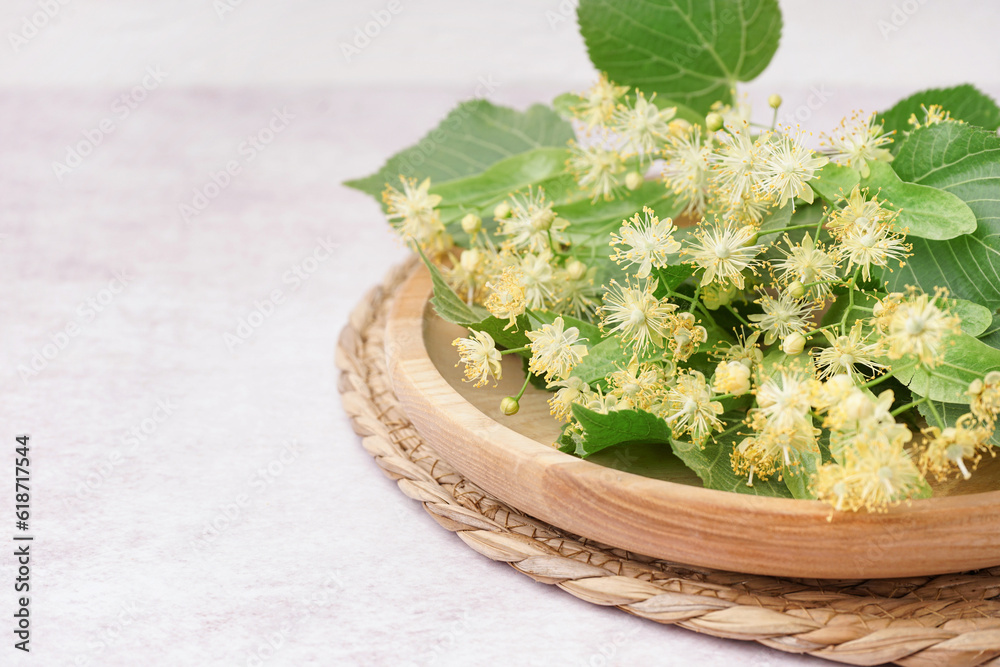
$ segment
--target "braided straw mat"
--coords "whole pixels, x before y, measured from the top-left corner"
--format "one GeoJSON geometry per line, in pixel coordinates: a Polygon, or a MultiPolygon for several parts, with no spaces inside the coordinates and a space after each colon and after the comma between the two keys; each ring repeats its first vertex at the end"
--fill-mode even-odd
{"type": "Polygon", "coordinates": [[[432,517],[474,549],[492,560],[503,561],[539,582],[554,585],[589,603],[618,607],[633,615],[720,637],[751,640],[779,650],[807,654],[854,665],[874,665],[891,662],[910,667],[1000,665],[1000,567],[961,574],[886,580],[798,580],[725,572],[677,564],[619,550],[564,532],[523,514],[488,495],[455,472],[425,445],[396,400],[386,366],[383,346],[384,320],[394,292],[409,268],[401,265],[360,301],[341,334],[337,351],[342,403],[366,449],[406,495],[422,503],[432,517]]]}

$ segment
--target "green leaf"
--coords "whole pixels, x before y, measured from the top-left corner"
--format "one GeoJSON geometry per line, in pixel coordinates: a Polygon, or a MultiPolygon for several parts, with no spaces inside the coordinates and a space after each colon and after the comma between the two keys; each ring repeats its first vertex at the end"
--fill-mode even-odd
{"type": "Polygon", "coordinates": [[[860,173],[855,169],[829,162],[817,173],[816,177],[808,182],[815,192],[828,202],[837,201],[840,197],[849,195],[855,186],[860,185],[860,173]]]}
{"type": "Polygon", "coordinates": [[[969,336],[978,337],[989,330],[993,321],[993,314],[986,308],[970,301],[958,299],[949,299],[949,309],[961,319],[961,330],[969,336]]]}
{"type": "Polygon", "coordinates": [[[1000,349],[1000,311],[993,314],[992,321],[988,329],[979,335],[979,340],[991,346],[992,347],[1000,349]]]}
{"type": "MultiPolygon", "coordinates": [[[[967,392],[970,382],[994,370],[1000,370],[1000,351],[967,334],[963,333],[949,337],[945,342],[944,360],[928,372],[923,366],[896,372],[895,376],[915,394],[928,397],[932,400],[953,403],[968,402],[967,392]]],[[[904,365],[897,361],[897,366],[904,365]]]]}
{"type": "Polygon", "coordinates": [[[777,475],[767,480],[755,479],[752,487],[747,485],[747,477],[735,473],[732,468],[730,457],[737,439],[742,439],[736,432],[743,426],[742,422],[738,422],[722,433],[715,435],[706,442],[704,448],[692,443],[671,439],[671,445],[675,454],[702,479],[704,486],[707,488],[760,496],[785,497],[792,497],[790,492],[783,482],[777,480],[777,475]]]}
{"type": "Polygon", "coordinates": [[[812,476],[816,474],[822,458],[819,448],[815,451],[798,452],[798,464],[783,472],[783,480],[791,495],[797,499],[814,499],[815,497],[809,487],[812,476]]]}
{"type": "Polygon", "coordinates": [[[442,196],[442,202],[439,208],[442,220],[446,224],[459,220],[468,212],[474,212],[485,218],[491,218],[493,207],[514,192],[527,189],[529,185],[544,188],[547,199],[555,202],[583,198],[587,194],[580,190],[574,178],[566,172],[565,162],[570,152],[564,148],[545,147],[525,152],[500,161],[478,174],[433,185],[429,192],[442,196]]]}
{"type": "Polygon", "coordinates": [[[970,84],[964,84],[955,87],[920,91],[902,100],[880,115],[885,131],[897,131],[896,143],[898,147],[901,134],[912,130],[909,120],[911,114],[916,114],[919,121],[924,122],[924,113],[920,105],[927,107],[933,104],[939,105],[945,110],[951,112],[951,118],[984,128],[994,130],[1000,125],[1000,110],[995,101],[970,84]]]}
{"type": "Polygon", "coordinates": [[[648,412],[640,410],[619,410],[603,414],[588,409],[575,403],[572,407],[574,416],[584,430],[584,440],[578,444],[576,453],[583,458],[612,446],[627,443],[662,443],[664,447],[669,446],[671,431],[664,420],[648,412]]]}
{"type": "Polygon", "coordinates": [[[871,196],[878,192],[891,209],[899,211],[896,225],[907,230],[907,236],[936,240],[946,240],[974,232],[977,226],[976,215],[962,199],[952,193],[932,187],[903,182],[888,163],[873,160],[869,164],[871,175],[862,181],[862,186],[869,189],[871,196]]]}
{"type": "Polygon", "coordinates": [[[642,211],[644,206],[648,206],[661,219],[677,217],[682,209],[675,196],[667,191],[661,181],[648,181],[634,191],[626,191],[614,200],[592,202],[589,197],[559,206],[557,210],[560,215],[571,223],[568,232],[574,245],[592,243],[603,253],[608,251],[609,234],[619,229],[623,221],[642,211]]]}
{"type": "Polygon", "coordinates": [[[913,255],[904,267],[887,275],[891,289],[898,291],[907,284],[916,285],[928,292],[939,286],[948,288],[952,297],[973,301],[993,310],[1000,308],[1000,139],[993,133],[968,125],[956,123],[940,123],[914,132],[907,138],[893,163],[894,170],[905,181],[931,186],[954,194],[964,201],[975,214],[978,224],[974,232],[946,241],[912,238],[913,255]]]}
{"type": "Polygon", "coordinates": [[[589,384],[604,380],[610,374],[626,366],[631,357],[620,345],[620,339],[616,336],[610,336],[589,349],[589,353],[573,368],[571,375],[581,378],[585,382],[589,384]]]}
{"type": "Polygon", "coordinates": [[[430,177],[435,184],[480,173],[491,165],[519,153],[546,146],[563,147],[574,135],[571,125],[550,108],[543,105],[535,105],[523,112],[493,104],[484,100],[472,100],[461,103],[442,122],[415,145],[396,154],[377,172],[367,177],[346,182],[347,185],[378,198],[387,183],[398,184],[400,174],[421,179],[430,177]]]}
{"type": "Polygon", "coordinates": [[[418,248],[418,253],[431,275],[433,287],[433,295],[430,300],[436,312],[440,317],[448,322],[465,326],[482,321],[490,316],[489,311],[481,306],[466,304],[447,283],[437,266],[427,258],[423,251],[418,248]]]}
{"type": "Polygon", "coordinates": [[[583,101],[581,97],[575,93],[569,92],[558,95],[553,101],[552,104],[553,109],[563,118],[570,121],[574,116],[572,109],[583,101]]]}
{"type": "Polygon", "coordinates": [[[776,0],[714,0],[707,2],[672,0],[581,0],[578,9],[580,29],[594,65],[617,83],[637,87],[648,94],[655,92],[667,99],[682,103],[703,116],[715,101],[732,102],[732,90],[738,81],[750,81],[764,70],[777,48],[782,26],[781,13],[776,0]]]}

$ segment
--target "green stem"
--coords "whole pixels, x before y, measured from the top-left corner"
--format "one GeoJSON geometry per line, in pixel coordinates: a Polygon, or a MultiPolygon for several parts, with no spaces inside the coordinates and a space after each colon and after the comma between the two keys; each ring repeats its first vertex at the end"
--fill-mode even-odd
{"type": "Polygon", "coordinates": [[[530,346],[523,346],[525,347],[513,348],[504,350],[500,350],[502,355],[514,353],[519,353],[531,350],[530,349],[530,346]]]}
{"type": "Polygon", "coordinates": [[[752,327],[749,321],[742,316],[729,304],[724,304],[724,307],[745,326],[752,327]]]}
{"type": "Polygon", "coordinates": [[[689,307],[689,313],[693,312],[698,305],[700,305],[699,298],[702,290],[702,286],[700,282],[696,287],[694,295],[691,300],[691,304],[689,307]]]}
{"type": "Polygon", "coordinates": [[[925,399],[927,399],[927,404],[938,428],[943,430],[947,427],[943,419],[942,419],[933,403],[927,395],[930,393],[931,373],[928,372],[925,393],[925,399]]]}
{"type": "Polygon", "coordinates": [[[528,386],[530,382],[531,373],[530,372],[526,374],[525,381],[517,395],[514,397],[516,401],[520,401],[528,386]]]}
{"type": "Polygon", "coordinates": [[[846,335],[846,325],[849,314],[854,307],[854,297],[856,284],[861,272],[860,266],[855,272],[848,284],[849,288],[849,302],[848,307],[845,311],[840,323],[841,330],[842,334],[846,335]]]}
{"type": "Polygon", "coordinates": [[[928,400],[926,397],[920,399],[907,404],[893,410],[889,413],[893,416],[896,416],[925,402],[928,400]]]}
{"type": "Polygon", "coordinates": [[[774,234],[778,234],[801,229],[812,229],[816,226],[810,222],[810,224],[796,225],[786,227],[773,230],[761,230],[759,233],[760,236],[768,236],[774,234]]]}

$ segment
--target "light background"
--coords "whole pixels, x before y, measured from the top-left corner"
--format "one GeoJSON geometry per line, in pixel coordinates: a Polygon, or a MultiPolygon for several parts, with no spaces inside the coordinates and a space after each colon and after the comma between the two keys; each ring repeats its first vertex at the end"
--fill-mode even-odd
{"type": "MultiPolygon", "coordinates": [[[[25,430],[34,436],[34,654],[27,659],[0,643],[0,665],[249,665],[340,665],[819,665],[821,661],[647,623],[582,602],[475,554],[438,525],[379,473],[340,411],[332,356],[337,334],[362,293],[406,254],[388,231],[373,201],[338,184],[376,169],[387,156],[421,136],[483,79],[499,82],[491,99],[521,107],[588,84],[593,75],[567,3],[545,0],[485,1],[400,0],[402,11],[349,63],[339,47],[388,3],[244,0],[221,17],[211,1],[70,1],[15,53],[9,38],[44,1],[4,0],[0,16],[0,334],[0,452],[25,430]],[[276,107],[296,117],[190,225],[177,213],[271,116],[276,107]],[[51,166],[104,118],[113,117],[114,99],[139,83],[148,67],[160,67],[168,76],[72,173],[59,180],[51,166]],[[244,344],[230,351],[223,339],[276,288],[284,300],[244,344]],[[81,320],[78,304],[100,296],[116,268],[135,276],[92,323],[81,320]],[[73,321],[83,328],[38,374],[25,379],[17,372],[73,321]],[[330,237],[339,248],[297,289],[282,278],[312,255],[320,238],[330,237]],[[123,440],[165,400],[176,406],[134,450],[123,440]],[[245,495],[249,502],[220,534],[194,550],[204,528],[245,495]],[[316,592],[328,593],[322,605],[307,603],[316,592]],[[267,466],[280,472],[258,487],[267,466]],[[290,440],[299,448],[280,460],[290,440]]],[[[971,81],[995,96],[1000,93],[999,4],[980,2],[807,2],[784,2],[784,40],[767,74],[746,88],[759,100],[776,91],[813,131],[827,128],[855,108],[877,109],[918,88],[971,81]],[[813,89],[823,92],[824,103],[804,108],[813,89]],[[878,21],[897,26],[883,36],[878,21]]],[[[13,614],[12,558],[0,558],[0,620],[13,614]]],[[[14,499],[2,492],[0,517],[12,516],[14,499]]],[[[3,454],[0,475],[11,475],[11,460],[3,454]]],[[[8,519],[0,518],[0,539],[7,540],[8,519]]]]}

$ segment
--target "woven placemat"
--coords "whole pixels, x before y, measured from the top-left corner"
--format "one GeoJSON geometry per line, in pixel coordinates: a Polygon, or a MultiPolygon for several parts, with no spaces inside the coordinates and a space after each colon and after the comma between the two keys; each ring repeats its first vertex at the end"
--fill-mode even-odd
{"type": "Polygon", "coordinates": [[[365,448],[406,495],[422,503],[432,517],[485,557],[505,562],[539,582],[554,585],[589,603],[617,607],[634,615],[720,637],[751,640],[782,651],[802,653],[859,666],[893,662],[910,667],[1000,665],[1000,568],[950,575],[884,580],[802,580],[742,574],[681,565],[619,550],[567,533],[523,514],[492,497],[454,471],[425,444],[397,402],[387,370],[383,343],[385,317],[395,290],[411,266],[399,266],[360,301],[340,337],[337,353],[342,401],[365,448]]]}

